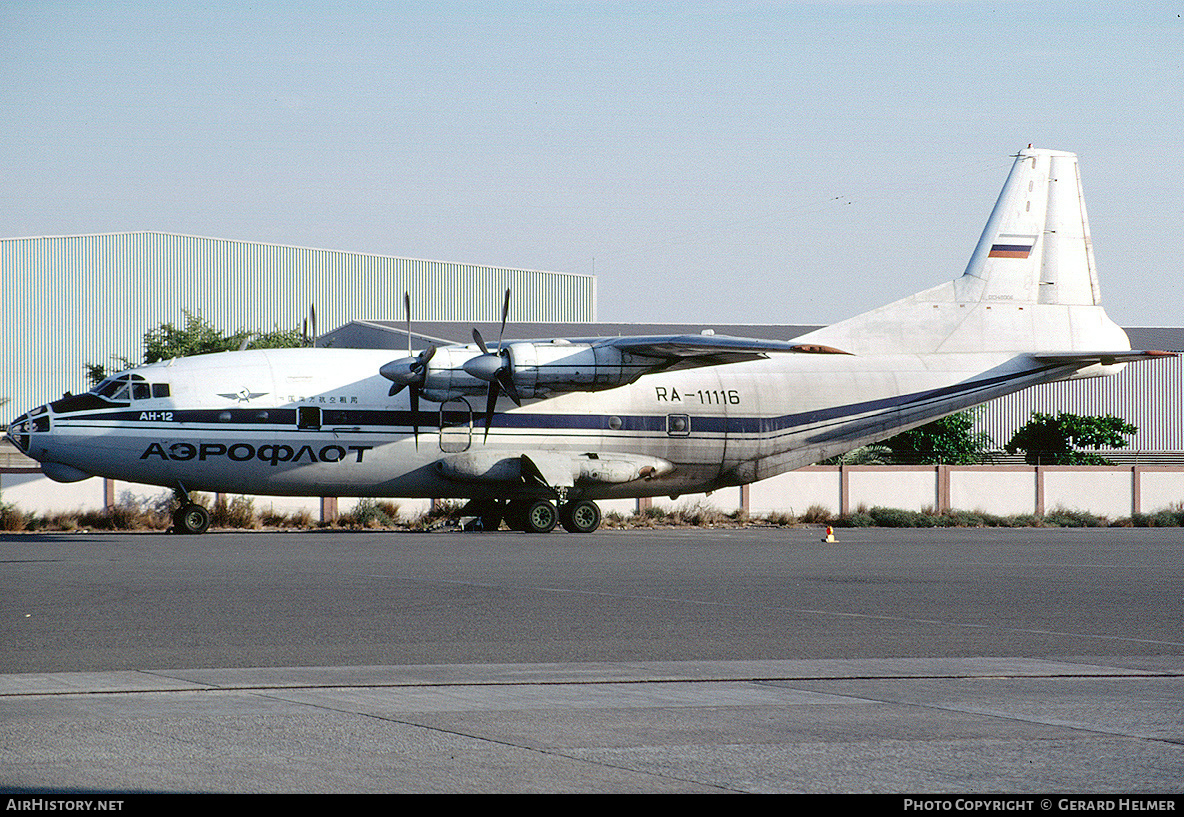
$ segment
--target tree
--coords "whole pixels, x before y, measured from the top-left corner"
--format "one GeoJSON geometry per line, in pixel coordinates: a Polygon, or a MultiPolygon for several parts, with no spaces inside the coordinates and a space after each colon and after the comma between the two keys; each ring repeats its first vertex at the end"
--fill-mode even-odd
{"type": "Polygon", "coordinates": [[[1113,465],[1113,462],[1098,454],[1080,451],[1081,447],[1119,449],[1129,445],[1125,437],[1137,433],[1137,427],[1114,415],[1094,416],[1082,416],[1063,412],[1056,415],[1035,412],[1030,421],[1016,431],[1005,447],[1009,453],[1025,452],[1025,462],[1032,464],[1089,465],[1113,465]]]}
{"type": "MultiPolygon", "coordinates": [[[[229,335],[223,334],[200,316],[184,310],[185,326],[177,327],[170,323],[164,323],[144,334],[144,354],[142,364],[148,364],[172,358],[249,348],[279,348],[298,347],[303,345],[303,337],[298,330],[284,330],[276,329],[266,333],[240,330],[229,335]]],[[[88,379],[92,385],[100,382],[108,375],[107,366],[88,362],[86,366],[88,379]]],[[[139,365],[122,356],[111,356],[121,370],[139,365]]]]}
{"type": "Polygon", "coordinates": [[[898,434],[881,443],[891,451],[893,461],[900,464],[976,464],[990,459],[989,451],[992,441],[987,433],[973,430],[981,410],[976,408],[952,414],[920,427],[898,434]]]}

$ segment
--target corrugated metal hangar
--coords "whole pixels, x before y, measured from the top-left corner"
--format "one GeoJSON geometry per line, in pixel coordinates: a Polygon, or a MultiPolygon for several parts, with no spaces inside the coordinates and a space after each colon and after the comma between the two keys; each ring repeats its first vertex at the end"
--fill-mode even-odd
{"type": "Polygon", "coordinates": [[[403,292],[411,292],[414,320],[498,321],[505,288],[515,291],[510,316],[516,321],[587,322],[596,320],[595,278],[590,275],[484,266],[152,232],[127,233],[0,239],[0,396],[11,399],[5,411],[22,411],[65,393],[87,390],[85,367],[87,363],[109,364],[113,355],[141,360],[144,333],[166,322],[183,325],[185,311],[199,315],[223,332],[298,329],[313,305],[322,331],[358,319],[403,319],[403,292]]]}

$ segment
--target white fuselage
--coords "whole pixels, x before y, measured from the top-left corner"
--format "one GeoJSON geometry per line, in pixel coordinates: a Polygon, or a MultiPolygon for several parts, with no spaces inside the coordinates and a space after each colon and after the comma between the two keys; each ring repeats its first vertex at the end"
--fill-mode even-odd
{"type": "Polygon", "coordinates": [[[28,453],[59,473],[110,477],[189,490],[284,495],[435,497],[514,497],[522,486],[497,475],[464,477],[442,463],[493,463],[527,454],[542,462],[581,461],[584,475],[571,480],[583,496],[595,498],[682,494],[747,483],[807,464],[1014,390],[1065,376],[1068,370],[1039,364],[1022,354],[967,354],[870,356],[779,354],[761,360],[646,375],[634,383],[603,391],[567,393],[514,406],[503,396],[486,439],[482,396],[459,396],[440,404],[423,400],[413,418],[407,391],[388,397],[388,382],[376,374],[391,353],[371,350],[293,349],[223,353],[175,360],[134,369],[148,384],[168,384],[168,397],[128,396],[113,403],[88,394],[50,404],[48,427],[28,436],[28,453]],[[601,480],[594,466],[618,456],[625,461],[665,463],[643,477],[619,474],[601,480]]]}

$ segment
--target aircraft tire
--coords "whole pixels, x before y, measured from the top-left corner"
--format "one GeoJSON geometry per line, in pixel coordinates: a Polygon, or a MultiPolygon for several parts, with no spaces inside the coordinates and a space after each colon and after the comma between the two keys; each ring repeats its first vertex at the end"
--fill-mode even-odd
{"type": "Polygon", "coordinates": [[[503,511],[501,506],[494,501],[488,507],[483,509],[479,516],[484,531],[497,531],[503,518],[503,511]]]}
{"type": "Polygon", "coordinates": [[[527,531],[527,526],[526,519],[529,502],[522,500],[512,500],[507,503],[503,518],[510,529],[518,531],[527,531]]]}
{"type": "Polygon", "coordinates": [[[558,523],[558,514],[554,505],[546,500],[537,500],[528,505],[525,515],[525,531],[529,533],[547,533],[552,531],[558,523]]]}
{"type": "Polygon", "coordinates": [[[590,500],[581,500],[574,502],[566,503],[559,508],[560,520],[565,530],[574,533],[589,533],[595,531],[600,525],[602,518],[601,512],[596,503],[590,500]]]}
{"type": "Polygon", "coordinates": [[[200,534],[207,531],[211,521],[209,512],[201,505],[194,503],[189,503],[176,511],[173,515],[174,528],[175,532],[183,534],[200,534]]]}

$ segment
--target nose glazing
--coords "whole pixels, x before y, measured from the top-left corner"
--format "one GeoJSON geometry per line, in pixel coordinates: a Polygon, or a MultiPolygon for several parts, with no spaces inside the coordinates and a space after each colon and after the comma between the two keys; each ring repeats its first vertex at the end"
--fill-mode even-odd
{"type": "Polygon", "coordinates": [[[6,431],[6,436],[23,454],[29,451],[31,434],[49,431],[50,425],[49,413],[44,405],[30,412],[19,416],[8,425],[6,431]]]}
{"type": "Polygon", "coordinates": [[[11,442],[23,453],[27,452],[29,443],[29,435],[32,430],[29,415],[25,414],[16,418],[7,426],[6,435],[11,442]]]}

